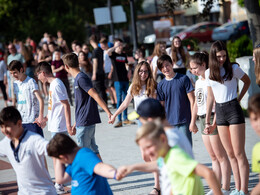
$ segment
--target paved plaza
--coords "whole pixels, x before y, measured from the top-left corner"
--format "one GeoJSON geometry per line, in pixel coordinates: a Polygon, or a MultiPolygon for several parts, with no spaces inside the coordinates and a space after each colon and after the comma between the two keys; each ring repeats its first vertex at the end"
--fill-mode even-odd
{"type": "MultiPolygon", "coordinates": [[[[130,125],[119,128],[114,128],[113,125],[109,124],[107,116],[105,112],[100,112],[102,123],[96,126],[96,141],[99,147],[100,153],[103,161],[116,167],[123,165],[143,162],[138,146],[135,143],[135,133],[138,125],[130,125]]],[[[120,181],[116,181],[112,179],[108,180],[111,187],[115,195],[146,195],[153,189],[153,174],[147,173],[135,172],[120,181]]],[[[16,194],[17,190],[15,173],[6,158],[0,158],[0,194],[16,194]]],[[[205,165],[211,167],[211,161],[202,141],[200,132],[199,132],[193,136],[193,149],[196,160],[205,165]]],[[[251,152],[254,145],[259,142],[259,138],[250,126],[249,119],[246,117],[246,152],[250,165],[250,171],[251,169],[251,152]]],[[[255,186],[258,181],[258,176],[254,173],[250,173],[249,182],[249,191],[255,186]]],[[[52,161],[49,157],[47,158],[49,171],[53,179],[54,177],[54,173],[52,161]]],[[[46,139],[50,139],[50,134],[45,127],[44,134],[46,139]]],[[[129,105],[128,113],[133,112],[133,104],[129,105]]],[[[205,181],[203,181],[205,190],[206,193],[208,190],[208,186],[205,181]]],[[[3,109],[3,101],[1,98],[0,103],[0,108],[3,109]]],[[[72,119],[74,122],[74,109],[72,106],[72,119]]],[[[232,176],[231,188],[234,188],[234,181],[232,176]]],[[[0,141],[4,135],[0,132],[0,141]]],[[[47,104],[45,104],[45,110],[47,113],[47,104]]],[[[112,114],[116,109],[111,109],[112,114]]],[[[73,136],[74,140],[75,136],[73,136]]]]}

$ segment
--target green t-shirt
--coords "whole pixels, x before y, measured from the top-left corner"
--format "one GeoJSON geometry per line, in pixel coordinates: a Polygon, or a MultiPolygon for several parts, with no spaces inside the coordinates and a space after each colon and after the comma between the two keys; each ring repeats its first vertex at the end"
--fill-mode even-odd
{"type": "Polygon", "coordinates": [[[259,142],[253,147],[252,156],[252,172],[260,173],[260,142],[259,142]]]}
{"type": "Polygon", "coordinates": [[[181,149],[177,146],[173,146],[169,151],[164,159],[165,164],[167,168],[169,178],[171,183],[172,193],[175,195],[204,195],[204,191],[202,183],[200,177],[194,174],[193,172],[196,167],[199,163],[193,159],[181,149]]]}

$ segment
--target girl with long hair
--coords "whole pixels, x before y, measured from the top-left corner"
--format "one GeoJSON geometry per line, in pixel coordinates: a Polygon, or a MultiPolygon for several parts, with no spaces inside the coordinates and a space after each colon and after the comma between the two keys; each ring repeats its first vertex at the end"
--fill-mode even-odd
{"type": "MultiPolygon", "coordinates": [[[[193,74],[199,77],[195,84],[195,101],[194,106],[192,110],[192,117],[191,122],[189,128],[193,133],[197,133],[198,129],[196,123],[197,116],[199,117],[201,134],[202,134],[202,139],[212,161],[212,168],[216,175],[216,176],[220,183],[222,182],[222,194],[227,195],[231,192],[229,191],[230,187],[231,167],[226,153],[219,138],[218,131],[215,124],[215,119],[214,114],[215,110],[213,107],[211,114],[211,121],[214,124],[212,133],[208,134],[204,133],[205,125],[206,108],[207,96],[207,87],[205,77],[205,72],[208,68],[208,62],[209,58],[208,53],[204,52],[199,52],[194,54],[194,55],[190,57],[190,69],[193,74]],[[212,121],[214,117],[214,122],[212,121]]],[[[209,195],[213,194],[212,189],[206,194],[209,195]]]]}
{"type": "Polygon", "coordinates": [[[210,51],[209,64],[209,69],[205,73],[208,88],[207,89],[208,93],[207,100],[207,109],[205,123],[205,132],[211,133],[212,126],[210,120],[214,99],[216,103],[215,107],[216,117],[216,123],[220,139],[229,158],[235,182],[235,189],[229,194],[234,195],[238,194],[242,195],[248,193],[249,166],[245,151],[245,120],[242,108],[239,103],[248,89],[250,84],[250,80],[247,74],[240,68],[238,64],[230,62],[226,45],[221,41],[217,41],[212,44],[210,51]],[[241,80],[244,84],[239,96],[237,92],[238,80],[241,80]]]}
{"type": "Polygon", "coordinates": [[[255,70],[256,82],[260,88],[260,44],[258,44],[253,51],[253,60],[255,64],[255,70]]]}
{"type": "Polygon", "coordinates": [[[174,72],[184,74],[186,74],[186,64],[188,60],[189,56],[189,54],[187,50],[186,51],[182,45],[182,43],[180,37],[177,36],[173,37],[172,43],[171,47],[170,47],[166,49],[166,53],[170,56],[173,62],[173,64],[174,72]]]}
{"type": "Polygon", "coordinates": [[[87,54],[86,54],[82,51],[80,51],[78,55],[79,66],[81,71],[85,73],[90,78],[92,78],[92,65],[87,56],[87,54]]]}
{"type": "Polygon", "coordinates": [[[159,78],[160,76],[161,80],[165,77],[164,76],[161,71],[157,68],[157,62],[158,58],[164,54],[166,54],[166,42],[162,41],[158,41],[160,42],[157,42],[154,48],[153,55],[152,53],[151,69],[153,73],[153,76],[154,80],[157,80],[158,76],[159,78]]]}

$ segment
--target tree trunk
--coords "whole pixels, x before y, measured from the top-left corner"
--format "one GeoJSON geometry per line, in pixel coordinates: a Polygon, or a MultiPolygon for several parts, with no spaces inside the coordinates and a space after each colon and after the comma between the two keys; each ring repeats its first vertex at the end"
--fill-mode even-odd
{"type": "Polygon", "coordinates": [[[250,30],[251,36],[253,43],[254,47],[258,44],[260,44],[260,10],[259,1],[257,0],[244,0],[244,4],[246,9],[248,20],[248,22],[250,30]]]}

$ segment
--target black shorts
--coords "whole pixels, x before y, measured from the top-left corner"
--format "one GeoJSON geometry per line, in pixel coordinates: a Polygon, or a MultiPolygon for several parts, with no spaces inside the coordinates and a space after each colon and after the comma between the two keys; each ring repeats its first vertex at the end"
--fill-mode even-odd
{"type": "Polygon", "coordinates": [[[243,111],[237,99],[236,99],[231,100],[231,101],[223,103],[216,103],[215,111],[216,113],[216,124],[219,126],[227,126],[237,124],[241,124],[245,123],[245,119],[243,111]]]}

